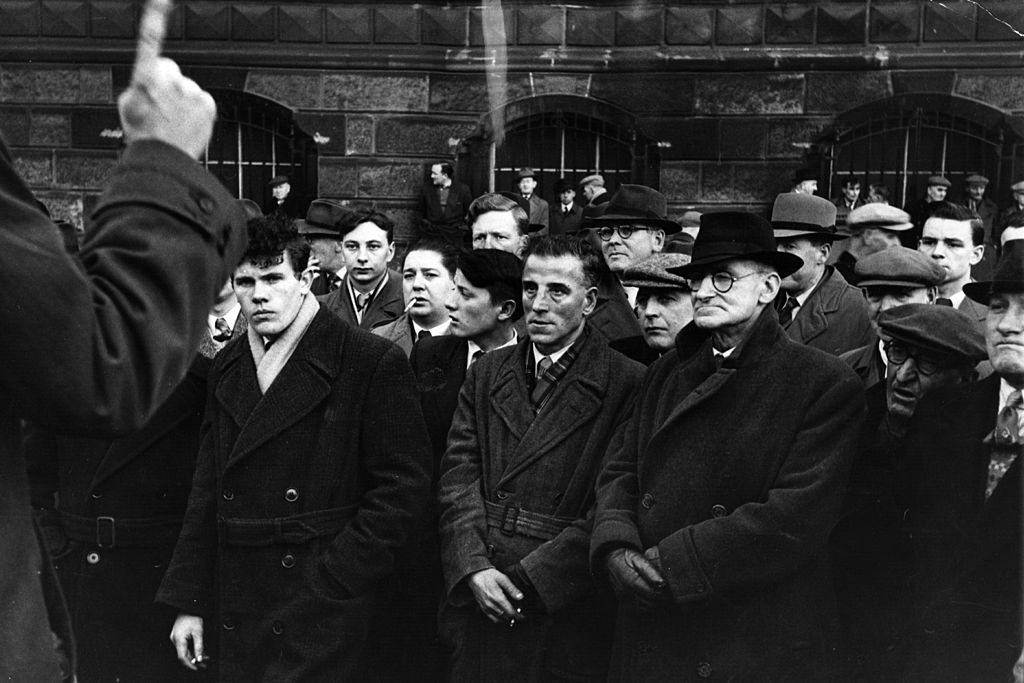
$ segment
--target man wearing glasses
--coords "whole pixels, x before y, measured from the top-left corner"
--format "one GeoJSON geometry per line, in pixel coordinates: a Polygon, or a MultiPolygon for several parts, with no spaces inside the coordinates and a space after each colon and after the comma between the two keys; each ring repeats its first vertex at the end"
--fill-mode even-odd
{"type": "Polygon", "coordinates": [[[759,216],[738,212],[704,213],[690,264],[668,270],[685,277],[693,295],[694,321],[677,336],[676,349],[650,366],[631,417],[620,433],[599,478],[590,558],[595,575],[607,577],[619,600],[613,668],[619,677],[635,680],[721,679],[726,680],[825,680],[831,586],[826,572],[825,541],[838,513],[863,414],[863,390],[855,375],[837,358],[791,340],[782,329],[772,304],[784,279],[803,264],[798,256],[778,251],[770,224],[759,216]]]}

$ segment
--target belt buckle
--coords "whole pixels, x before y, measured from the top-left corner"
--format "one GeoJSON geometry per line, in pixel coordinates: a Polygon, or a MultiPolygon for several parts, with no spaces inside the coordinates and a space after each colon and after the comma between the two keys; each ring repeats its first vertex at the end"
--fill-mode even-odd
{"type": "Polygon", "coordinates": [[[502,523],[500,529],[503,534],[510,536],[515,534],[520,508],[511,506],[506,506],[503,514],[502,523]]]}
{"type": "Polygon", "coordinates": [[[114,548],[116,540],[116,523],[114,518],[109,516],[101,516],[96,518],[96,543],[99,548],[114,548]]]}

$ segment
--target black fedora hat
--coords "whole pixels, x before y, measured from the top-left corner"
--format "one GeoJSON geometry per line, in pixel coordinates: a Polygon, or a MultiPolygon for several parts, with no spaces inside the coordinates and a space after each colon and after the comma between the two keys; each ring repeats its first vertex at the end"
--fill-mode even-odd
{"type": "Polygon", "coordinates": [[[701,225],[692,252],[692,261],[686,265],[669,271],[687,278],[707,271],[710,266],[737,259],[752,260],[770,265],[777,270],[781,277],[785,277],[801,268],[804,260],[793,254],[778,251],[772,228],[768,221],[761,217],[747,212],[725,211],[706,213],[701,216],[701,225]]]}
{"type": "Polygon", "coordinates": [[[590,227],[599,227],[603,225],[619,225],[625,222],[629,222],[652,226],[664,230],[667,235],[681,231],[680,224],[667,218],[667,201],[664,195],[650,187],[640,185],[622,184],[608,202],[602,215],[589,218],[590,227]]]}
{"type": "Polygon", "coordinates": [[[970,299],[987,306],[992,294],[999,293],[1024,293],[1024,240],[1010,240],[1005,243],[1001,257],[996,266],[991,280],[987,281],[970,282],[963,286],[963,291],[970,299]]]}

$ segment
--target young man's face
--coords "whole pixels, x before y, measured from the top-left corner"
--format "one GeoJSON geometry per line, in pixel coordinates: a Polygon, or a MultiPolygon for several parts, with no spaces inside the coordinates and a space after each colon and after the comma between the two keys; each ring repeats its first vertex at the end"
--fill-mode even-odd
{"type": "Polygon", "coordinates": [[[647,288],[641,287],[637,294],[636,303],[644,341],[654,350],[663,353],[674,347],[676,335],[693,319],[693,306],[690,291],[681,288],[677,289],[647,288]]]}
{"type": "Polygon", "coordinates": [[[571,344],[582,328],[586,316],[593,312],[597,302],[597,290],[586,283],[582,262],[578,258],[568,255],[559,257],[529,256],[524,264],[523,281],[523,304],[528,333],[538,350],[545,354],[552,353],[571,344]]]}
{"type": "Polygon", "coordinates": [[[394,245],[388,242],[387,232],[368,220],[358,225],[344,236],[342,242],[348,277],[357,285],[368,286],[376,284],[386,272],[388,263],[394,255],[394,245]]]}
{"type": "Polygon", "coordinates": [[[983,256],[984,246],[973,244],[970,220],[962,221],[932,217],[925,222],[919,244],[918,250],[932,258],[945,272],[944,282],[956,282],[970,277],[971,267],[979,262],[983,256]]]}
{"type": "Polygon", "coordinates": [[[442,173],[442,167],[440,164],[436,164],[431,167],[431,179],[433,184],[437,186],[443,185],[447,177],[442,173]]]}
{"type": "Polygon", "coordinates": [[[309,290],[313,275],[309,269],[296,273],[286,254],[282,253],[273,263],[254,263],[246,260],[236,268],[233,278],[234,290],[249,325],[260,335],[266,337],[276,337],[289,327],[296,317],[309,290]]]}
{"type": "Polygon", "coordinates": [[[571,205],[573,201],[575,196],[575,191],[570,188],[562,191],[559,195],[560,200],[561,204],[566,206],[571,205]]]}
{"type": "Polygon", "coordinates": [[[843,186],[843,194],[847,201],[852,202],[859,198],[861,187],[859,183],[848,184],[843,186]]]}
{"type": "MultiPolygon", "coordinates": [[[[454,288],[447,298],[445,304],[450,320],[450,334],[460,338],[474,340],[484,337],[494,331],[499,325],[503,302],[493,302],[490,294],[486,289],[473,286],[459,269],[454,278],[454,288]]],[[[521,305],[520,301],[515,305],[521,305]]]]}

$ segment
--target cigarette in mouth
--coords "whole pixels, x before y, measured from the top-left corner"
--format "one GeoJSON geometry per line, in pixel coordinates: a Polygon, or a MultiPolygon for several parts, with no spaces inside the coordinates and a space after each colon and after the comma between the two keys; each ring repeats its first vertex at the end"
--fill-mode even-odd
{"type": "Polygon", "coordinates": [[[415,298],[408,300],[410,301],[406,303],[404,310],[407,313],[415,303],[415,298]]]}

